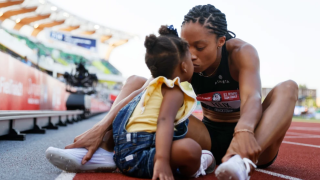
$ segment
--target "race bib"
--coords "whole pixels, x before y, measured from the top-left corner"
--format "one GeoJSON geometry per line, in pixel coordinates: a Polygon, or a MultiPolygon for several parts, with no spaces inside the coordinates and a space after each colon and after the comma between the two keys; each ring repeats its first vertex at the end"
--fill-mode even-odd
{"type": "Polygon", "coordinates": [[[203,103],[203,106],[208,109],[211,110],[218,112],[235,112],[240,111],[240,106],[241,102],[240,99],[240,95],[239,90],[231,90],[227,91],[221,91],[208,93],[202,94],[197,95],[197,100],[203,103]]]}

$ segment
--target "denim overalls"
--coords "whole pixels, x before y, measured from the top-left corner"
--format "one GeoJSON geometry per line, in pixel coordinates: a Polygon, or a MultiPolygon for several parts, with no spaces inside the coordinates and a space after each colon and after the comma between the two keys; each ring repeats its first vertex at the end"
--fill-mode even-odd
{"type": "MultiPolygon", "coordinates": [[[[140,132],[135,132],[131,133],[126,131],[126,126],[129,119],[135,108],[139,102],[142,96],[143,92],[136,96],[133,100],[120,110],[113,122],[113,137],[115,144],[114,150],[115,150],[114,156],[114,160],[117,166],[122,173],[129,176],[143,178],[152,178],[153,175],[154,159],[156,149],[155,148],[155,143],[156,133],[140,132]]],[[[173,140],[176,140],[184,138],[188,130],[188,124],[189,120],[188,119],[183,122],[175,126],[173,140]]]]}

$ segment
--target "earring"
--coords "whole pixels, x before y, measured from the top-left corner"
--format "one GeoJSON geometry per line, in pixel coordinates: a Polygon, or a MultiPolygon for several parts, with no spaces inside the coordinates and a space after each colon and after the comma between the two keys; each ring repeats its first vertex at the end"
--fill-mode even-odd
{"type": "Polygon", "coordinates": [[[221,48],[219,47],[218,45],[217,49],[221,48]]]}
{"type": "Polygon", "coordinates": [[[184,69],[185,72],[188,72],[186,71],[188,70],[184,69]]]}

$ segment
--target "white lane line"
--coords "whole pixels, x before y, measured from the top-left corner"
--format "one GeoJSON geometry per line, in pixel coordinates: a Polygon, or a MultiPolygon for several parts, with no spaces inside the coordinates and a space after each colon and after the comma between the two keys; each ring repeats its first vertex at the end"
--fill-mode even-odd
{"type": "Polygon", "coordinates": [[[281,174],[265,170],[260,169],[256,169],[256,171],[257,171],[267,174],[278,177],[285,179],[292,180],[303,180],[298,178],[297,178],[281,174]]]}
{"type": "Polygon", "coordinates": [[[299,133],[293,132],[287,132],[285,138],[294,138],[292,139],[297,138],[320,138],[320,135],[312,134],[299,133]]]}
{"type": "Polygon", "coordinates": [[[292,142],[288,141],[282,141],[282,143],[284,143],[296,145],[304,146],[311,147],[320,148],[320,146],[316,145],[307,144],[301,143],[292,142]]]}
{"type": "Polygon", "coordinates": [[[77,173],[69,173],[65,171],[61,171],[63,172],[54,180],[73,180],[73,179],[76,174],[77,173]]]}
{"type": "Polygon", "coordinates": [[[293,130],[301,130],[314,131],[319,132],[320,130],[320,128],[316,127],[291,127],[288,129],[293,130]]]}
{"type": "Polygon", "coordinates": [[[308,134],[304,133],[290,132],[285,133],[288,135],[304,135],[305,136],[307,135],[310,136],[308,135],[313,136],[320,136],[319,134],[308,134]]]}
{"type": "Polygon", "coordinates": [[[303,138],[307,139],[310,138],[320,138],[320,136],[285,136],[285,138],[293,138],[291,139],[298,138],[303,138]]]}

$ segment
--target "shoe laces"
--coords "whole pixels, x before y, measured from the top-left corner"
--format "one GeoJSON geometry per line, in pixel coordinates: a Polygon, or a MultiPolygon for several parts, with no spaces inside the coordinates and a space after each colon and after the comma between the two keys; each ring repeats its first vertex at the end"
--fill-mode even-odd
{"type": "Polygon", "coordinates": [[[254,168],[258,168],[257,167],[251,160],[247,158],[243,158],[243,161],[246,167],[246,171],[248,175],[250,172],[250,163],[254,168]]]}
{"type": "Polygon", "coordinates": [[[193,176],[195,178],[197,178],[201,175],[205,176],[206,174],[205,170],[203,166],[204,161],[206,164],[207,162],[206,163],[207,159],[207,158],[203,156],[201,158],[201,162],[200,166],[198,170],[193,176]]]}
{"type": "Polygon", "coordinates": [[[204,167],[204,163],[207,164],[207,157],[205,156],[201,156],[201,166],[200,167],[201,175],[206,175],[205,168],[204,167]]]}
{"type": "Polygon", "coordinates": [[[197,178],[201,175],[205,176],[206,174],[205,170],[204,169],[202,164],[201,163],[200,167],[196,173],[194,177],[197,178]]]}

